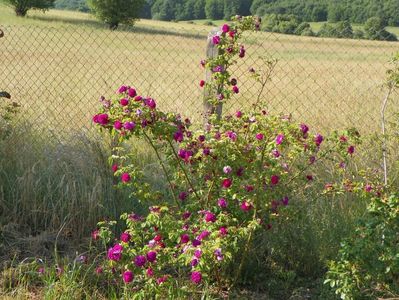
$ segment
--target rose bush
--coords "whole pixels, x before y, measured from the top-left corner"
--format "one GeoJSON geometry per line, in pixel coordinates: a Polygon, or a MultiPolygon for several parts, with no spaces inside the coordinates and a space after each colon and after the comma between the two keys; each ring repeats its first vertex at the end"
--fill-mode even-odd
{"type": "MultiPolygon", "coordinates": [[[[134,293],[137,297],[169,293],[186,293],[195,294],[205,287],[226,290],[237,282],[257,232],[270,229],[280,210],[295,200],[295,191],[311,187],[313,180],[312,171],[321,160],[334,157],[343,165],[354,155],[358,138],[356,130],[326,138],[319,134],[312,134],[307,124],[297,124],[287,116],[273,116],[257,104],[251,112],[238,111],[220,119],[211,115],[204,129],[192,129],[191,121],[178,114],[161,112],[154,99],[139,95],[134,87],[121,86],[111,99],[102,98],[102,109],[92,118],[98,127],[107,132],[118,142],[112,157],[112,169],[119,182],[119,186],[129,188],[135,196],[149,207],[148,214],[143,216],[133,213],[121,215],[127,227],[119,234],[112,229],[116,222],[100,222],[94,237],[102,240],[106,248],[106,256],[97,269],[100,277],[124,286],[125,296],[134,293]],[[133,139],[143,139],[155,153],[164,175],[165,189],[157,189],[146,181],[143,171],[129,160],[132,155],[128,142],[133,139]]],[[[259,27],[257,18],[237,18],[237,25],[224,25],[212,41],[221,51],[217,57],[200,63],[213,72],[213,81],[199,83],[208,90],[210,104],[215,106],[239,93],[238,81],[228,71],[236,57],[245,58],[245,47],[237,42],[244,31],[259,27]]],[[[330,184],[326,190],[342,188],[342,184],[330,184]]]]}

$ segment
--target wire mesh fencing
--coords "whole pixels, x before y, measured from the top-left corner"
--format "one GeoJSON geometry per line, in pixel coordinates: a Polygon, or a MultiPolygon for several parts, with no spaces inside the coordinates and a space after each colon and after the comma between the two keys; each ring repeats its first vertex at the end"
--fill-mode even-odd
{"type": "MultiPolygon", "coordinates": [[[[93,134],[91,117],[98,108],[100,96],[111,96],[120,84],[132,84],[141,94],[155,98],[162,110],[179,112],[201,125],[203,110],[203,91],[197,83],[205,76],[199,61],[205,57],[208,32],[169,27],[150,28],[137,26],[133,28],[125,27],[115,31],[93,26],[80,26],[65,24],[59,26],[15,25],[0,26],[5,35],[0,40],[0,88],[12,94],[12,99],[22,105],[18,118],[22,121],[27,121],[40,138],[62,142],[67,140],[72,132],[78,131],[85,135],[93,134]]],[[[305,37],[262,32],[246,34],[243,41],[247,48],[247,57],[234,67],[234,74],[239,80],[240,94],[224,105],[224,114],[239,109],[250,109],[253,102],[260,96],[266,109],[273,113],[290,113],[297,122],[305,122],[322,132],[354,126],[360,129],[361,133],[379,132],[381,120],[381,105],[386,92],[384,84],[390,59],[399,49],[399,42],[393,42],[305,37]],[[260,88],[250,77],[249,68],[258,70],[265,68],[265,59],[277,59],[277,64],[270,80],[260,95],[260,88]]],[[[387,111],[387,119],[392,121],[399,98],[397,93],[392,95],[387,111]]]]}

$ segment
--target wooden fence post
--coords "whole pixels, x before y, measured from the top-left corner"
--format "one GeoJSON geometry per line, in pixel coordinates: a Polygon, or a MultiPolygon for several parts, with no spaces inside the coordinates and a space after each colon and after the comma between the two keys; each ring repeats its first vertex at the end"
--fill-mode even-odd
{"type": "MultiPolygon", "coordinates": [[[[204,124],[206,125],[208,122],[209,116],[216,113],[219,120],[222,114],[222,110],[223,106],[222,103],[218,104],[216,107],[208,101],[215,98],[216,94],[220,92],[222,87],[218,87],[217,90],[210,90],[206,88],[204,91],[204,124]]],[[[214,45],[213,40],[213,36],[217,35],[220,28],[215,28],[209,33],[206,50],[206,55],[207,59],[215,58],[219,55],[219,51],[217,45],[214,45]]],[[[207,69],[205,75],[205,82],[210,83],[214,80],[212,74],[213,74],[212,70],[207,69]]]]}
{"type": "MultiPolygon", "coordinates": [[[[10,99],[11,97],[12,96],[8,93],[4,91],[0,91],[0,98],[6,98],[10,99]]],[[[0,29],[0,38],[4,37],[4,33],[2,29],[0,29]]]]}

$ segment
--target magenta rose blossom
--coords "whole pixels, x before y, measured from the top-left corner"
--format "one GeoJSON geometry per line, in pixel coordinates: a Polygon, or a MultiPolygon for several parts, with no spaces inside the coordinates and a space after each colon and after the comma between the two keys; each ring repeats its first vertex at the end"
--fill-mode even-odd
{"type": "Polygon", "coordinates": [[[271,183],[272,185],[276,185],[278,184],[280,179],[279,176],[275,175],[272,175],[271,178],[271,183]]]}
{"type": "Polygon", "coordinates": [[[281,201],[282,205],[287,206],[289,202],[289,198],[288,197],[284,197],[281,201]]]}
{"type": "Polygon", "coordinates": [[[228,179],[224,179],[222,183],[222,187],[226,189],[230,188],[232,185],[232,179],[226,178],[228,179]]]}
{"type": "Polygon", "coordinates": [[[215,214],[212,213],[208,211],[208,212],[205,213],[205,221],[208,222],[212,222],[212,223],[216,221],[216,217],[215,214]]]}
{"type": "Polygon", "coordinates": [[[121,176],[121,180],[123,183],[127,183],[130,182],[131,178],[132,177],[128,174],[130,173],[123,173],[121,176]]]}
{"type": "Polygon", "coordinates": [[[147,256],[147,260],[151,263],[155,261],[156,261],[157,255],[158,254],[154,251],[149,251],[146,256],[147,256]]]}
{"type": "Polygon", "coordinates": [[[222,198],[221,198],[219,199],[218,200],[218,206],[221,208],[227,208],[228,203],[227,203],[226,199],[222,198]]]}
{"type": "Polygon", "coordinates": [[[123,232],[120,237],[120,240],[126,243],[128,243],[130,241],[131,237],[131,235],[129,233],[125,232],[123,232]]]}
{"type": "Polygon", "coordinates": [[[317,146],[319,147],[323,141],[324,139],[324,137],[322,135],[318,134],[317,134],[314,139],[316,146],[317,146]]]}
{"type": "Polygon", "coordinates": [[[139,256],[136,256],[134,260],[134,264],[138,267],[141,267],[145,265],[146,261],[146,257],[142,255],[137,255],[139,256]]]}
{"type": "Polygon", "coordinates": [[[124,98],[120,100],[120,105],[123,106],[127,106],[129,104],[129,100],[125,98],[124,98]]]}
{"type": "Polygon", "coordinates": [[[275,150],[272,150],[272,153],[275,158],[276,158],[280,157],[280,153],[277,149],[273,149],[275,150]]]}
{"type": "Polygon", "coordinates": [[[182,142],[184,137],[182,132],[180,131],[178,131],[174,133],[173,136],[173,137],[175,141],[180,143],[181,142],[182,142]]]}
{"type": "Polygon", "coordinates": [[[200,249],[196,249],[194,253],[194,256],[199,259],[200,257],[201,259],[202,254],[202,250],[200,249]]]}
{"type": "Polygon", "coordinates": [[[224,24],[222,27],[222,32],[224,33],[228,33],[230,30],[230,28],[228,24],[224,24]]]}
{"type": "Polygon", "coordinates": [[[187,198],[188,194],[187,192],[182,192],[179,194],[179,198],[182,202],[183,201],[187,198]]]}
{"type": "Polygon", "coordinates": [[[191,266],[194,267],[198,265],[199,261],[197,258],[193,258],[190,263],[191,266]]]}
{"type": "Polygon", "coordinates": [[[125,283],[129,283],[133,281],[134,277],[134,275],[132,271],[128,270],[124,272],[123,275],[123,280],[125,283]]]}
{"type": "Polygon", "coordinates": [[[205,230],[201,232],[197,239],[201,241],[206,238],[210,235],[210,232],[206,230],[205,230]]]}
{"type": "Polygon", "coordinates": [[[223,227],[222,226],[219,230],[219,234],[222,236],[226,236],[228,233],[227,228],[223,227]]]}
{"type": "Polygon", "coordinates": [[[112,169],[113,173],[117,172],[118,168],[118,166],[119,165],[116,164],[112,165],[112,169]]]}
{"type": "Polygon", "coordinates": [[[137,93],[135,89],[134,88],[130,88],[129,87],[128,92],[129,97],[133,98],[134,97],[138,94],[137,93]]]}
{"type": "Polygon", "coordinates": [[[307,134],[309,130],[309,127],[305,124],[301,124],[300,126],[300,130],[301,130],[304,136],[304,138],[307,134]]]}
{"type": "Polygon", "coordinates": [[[108,250],[107,255],[108,259],[114,261],[119,261],[121,259],[122,255],[123,246],[119,244],[117,244],[108,250]]]}
{"type": "Polygon", "coordinates": [[[252,205],[251,204],[244,200],[241,204],[240,206],[241,210],[245,211],[246,212],[250,211],[252,207],[252,205]]]}
{"type": "Polygon", "coordinates": [[[190,238],[188,234],[182,234],[180,238],[180,242],[181,244],[185,244],[189,242],[190,238]]]}
{"type": "Polygon", "coordinates": [[[284,135],[283,134],[279,134],[276,138],[276,143],[277,145],[281,145],[284,139],[284,135]]]}
{"type": "Polygon", "coordinates": [[[149,278],[150,277],[154,276],[154,273],[152,268],[149,268],[146,270],[146,274],[149,278]]]}
{"type": "Polygon", "coordinates": [[[214,36],[213,36],[212,40],[214,45],[218,45],[220,42],[220,36],[216,35],[214,36]]]}
{"type": "Polygon", "coordinates": [[[235,114],[237,118],[241,118],[242,116],[242,112],[241,111],[237,111],[235,114]]]}
{"type": "Polygon", "coordinates": [[[123,85],[118,89],[118,93],[122,94],[123,93],[127,91],[128,87],[123,85]]]}
{"type": "Polygon", "coordinates": [[[349,146],[347,150],[348,154],[352,155],[355,151],[355,147],[352,145],[353,146],[349,146]]]}
{"type": "Polygon", "coordinates": [[[126,130],[131,131],[135,128],[136,124],[133,122],[125,122],[123,126],[126,130]]]}
{"type": "Polygon", "coordinates": [[[155,109],[156,107],[156,103],[154,99],[150,98],[149,98],[145,100],[145,105],[147,106],[151,109],[155,109]]]}
{"type": "Polygon", "coordinates": [[[201,80],[199,85],[201,86],[199,87],[204,87],[205,83],[205,81],[203,80],[201,80]]]}
{"type": "Polygon", "coordinates": [[[100,114],[96,116],[95,115],[95,119],[94,121],[99,124],[102,125],[107,125],[109,121],[109,117],[108,114],[100,114]]]}
{"type": "Polygon", "coordinates": [[[118,130],[122,129],[123,125],[122,122],[121,122],[118,120],[114,122],[114,127],[117,131],[118,130]]]}
{"type": "Polygon", "coordinates": [[[236,94],[240,93],[239,92],[239,89],[235,84],[232,89],[232,91],[236,94]]]}
{"type": "Polygon", "coordinates": [[[193,239],[192,242],[193,247],[197,247],[201,245],[201,241],[197,239],[193,239]]]}
{"type": "Polygon", "coordinates": [[[167,281],[168,278],[167,275],[165,275],[157,279],[157,284],[160,285],[167,281]]]}
{"type": "Polygon", "coordinates": [[[259,140],[259,141],[264,139],[264,135],[262,133],[258,133],[257,135],[256,133],[256,139],[259,140]]]}
{"type": "Polygon", "coordinates": [[[201,272],[197,271],[193,271],[191,274],[191,281],[196,284],[200,284],[202,280],[202,276],[201,272]]]}

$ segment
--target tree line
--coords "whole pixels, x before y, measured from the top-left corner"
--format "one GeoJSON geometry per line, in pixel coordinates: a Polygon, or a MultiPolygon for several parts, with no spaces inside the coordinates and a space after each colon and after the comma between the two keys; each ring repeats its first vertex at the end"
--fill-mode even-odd
{"type": "Polygon", "coordinates": [[[136,18],[144,18],[169,21],[204,19],[217,20],[221,19],[230,20],[233,15],[254,15],[263,16],[263,30],[281,33],[313,36],[347,38],[363,38],[377,40],[396,40],[396,36],[385,30],[386,25],[399,26],[399,0],[264,0],[3,0],[14,6],[17,15],[24,16],[29,8],[46,9],[53,6],[60,9],[64,9],[94,12],[97,16],[112,28],[116,28],[119,23],[133,23],[136,18]],[[314,32],[308,22],[326,22],[318,32],[314,32]],[[351,23],[365,24],[364,31],[359,29],[353,30],[351,23]]]}
{"type": "MultiPolygon", "coordinates": [[[[373,17],[378,17],[386,24],[390,26],[399,26],[399,0],[282,0],[146,0],[140,12],[140,18],[146,18],[170,21],[171,20],[213,19],[214,20],[223,19],[230,20],[231,17],[237,14],[242,15],[247,15],[251,14],[261,16],[273,14],[280,15],[293,15],[306,22],[316,22],[327,21],[331,22],[348,21],[352,23],[364,24],[369,19],[373,17]]],[[[55,0],[55,8],[85,11],[90,10],[85,0],[55,0]]]]}

